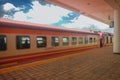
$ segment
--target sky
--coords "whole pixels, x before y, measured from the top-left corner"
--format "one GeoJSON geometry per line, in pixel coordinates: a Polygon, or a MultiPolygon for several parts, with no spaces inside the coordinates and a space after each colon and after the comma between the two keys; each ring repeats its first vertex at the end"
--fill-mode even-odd
{"type": "Polygon", "coordinates": [[[91,25],[95,25],[96,26],[100,29],[108,29],[109,26],[108,25],[103,23],[90,18],[85,16],[69,10],[62,8],[52,4],[48,3],[43,0],[0,0],[0,18],[5,18],[19,21],[23,21],[35,23],[44,24],[50,25],[58,27],[71,28],[76,29],[80,29],[87,26],[91,25]]]}

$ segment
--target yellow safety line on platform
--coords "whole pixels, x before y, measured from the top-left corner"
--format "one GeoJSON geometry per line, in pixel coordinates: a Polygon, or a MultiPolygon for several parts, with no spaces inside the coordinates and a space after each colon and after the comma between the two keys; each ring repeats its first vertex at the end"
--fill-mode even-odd
{"type": "MultiPolygon", "coordinates": [[[[23,65],[14,66],[6,68],[0,69],[0,74],[2,74],[10,72],[17,70],[18,70],[30,67],[43,64],[56,61],[58,60],[62,60],[63,59],[77,56],[82,55],[87,53],[87,51],[83,52],[77,52],[76,54],[72,54],[64,56],[62,56],[54,58],[44,60],[32,62],[32,63],[23,64],[23,65]]],[[[89,49],[89,51],[90,51],[90,50],[89,49]]]]}

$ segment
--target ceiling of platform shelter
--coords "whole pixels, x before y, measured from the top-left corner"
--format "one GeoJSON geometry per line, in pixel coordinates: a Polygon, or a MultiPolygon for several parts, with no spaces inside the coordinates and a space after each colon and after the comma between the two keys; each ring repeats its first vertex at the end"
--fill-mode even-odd
{"type": "Polygon", "coordinates": [[[98,20],[108,24],[112,21],[113,21],[114,9],[114,8],[119,7],[120,3],[120,0],[46,0],[46,1],[59,6],[63,7],[67,9],[72,10],[79,13],[84,15],[98,20]]]}

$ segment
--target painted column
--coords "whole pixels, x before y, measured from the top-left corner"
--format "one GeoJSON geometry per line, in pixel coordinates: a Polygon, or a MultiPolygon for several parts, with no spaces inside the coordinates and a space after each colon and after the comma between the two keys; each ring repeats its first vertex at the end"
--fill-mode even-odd
{"type": "Polygon", "coordinates": [[[114,40],[113,49],[113,53],[120,53],[120,9],[115,9],[114,12],[114,40]]]}

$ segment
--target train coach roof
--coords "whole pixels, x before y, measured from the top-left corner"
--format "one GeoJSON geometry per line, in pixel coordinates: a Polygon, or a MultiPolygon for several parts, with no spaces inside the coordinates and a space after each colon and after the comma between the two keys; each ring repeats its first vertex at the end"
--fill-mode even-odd
{"type": "Polygon", "coordinates": [[[57,30],[62,31],[66,31],[73,32],[77,32],[86,33],[99,35],[93,32],[87,31],[77,30],[65,28],[55,27],[57,26],[51,26],[40,24],[33,23],[20,21],[11,20],[5,19],[0,19],[0,25],[2,25],[12,27],[21,28],[34,29],[39,29],[37,30],[42,29],[55,30],[59,31],[57,30]]]}

